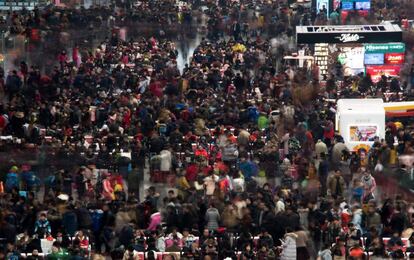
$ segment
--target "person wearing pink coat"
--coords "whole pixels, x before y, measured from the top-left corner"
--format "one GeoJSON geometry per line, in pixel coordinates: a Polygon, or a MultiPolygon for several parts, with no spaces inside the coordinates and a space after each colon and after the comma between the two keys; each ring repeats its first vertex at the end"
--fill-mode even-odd
{"type": "Polygon", "coordinates": [[[103,181],[103,190],[102,195],[105,200],[113,200],[114,198],[114,190],[112,186],[112,184],[110,178],[110,174],[106,175],[104,180],[103,181]]]}
{"type": "Polygon", "coordinates": [[[159,224],[160,226],[161,222],[161,214],[160,212],[156,212],[151,215],[150,220],[151,220],[149,225],[147,229],[147,230],[151,231],[155,231],[157,228],[159,224]]]}

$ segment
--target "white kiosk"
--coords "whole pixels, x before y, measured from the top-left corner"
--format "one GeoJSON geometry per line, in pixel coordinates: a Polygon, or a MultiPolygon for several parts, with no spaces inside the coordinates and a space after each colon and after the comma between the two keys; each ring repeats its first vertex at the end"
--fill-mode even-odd
{"type": "Polygon", "coordinates": [[[382,99],[341,99],[337,101],[337,108],[335,128],[344,139],[346,146],[351,150],[357,150],[361,148],[369,149],[372,145],[375,137],[377,136],[381,138],[385,138],[385,111],[383,101],[382,99]]]}

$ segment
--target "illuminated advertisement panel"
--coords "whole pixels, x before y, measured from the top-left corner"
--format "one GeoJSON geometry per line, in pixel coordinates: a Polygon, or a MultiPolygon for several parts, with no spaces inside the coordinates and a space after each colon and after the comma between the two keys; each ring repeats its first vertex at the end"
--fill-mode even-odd
{"type": "Polygon", "coordinates": [[[372,53],[370,54],[365,54],[364,57],[364,64],[367,65],[383,65],[384,63],[384,54],[380,53],[372,53]]]}
{"type": "Polygon", "coordinates": [[[380,66],[366,66],[366,74],[368,74],[370,75],[373,82],[378,82],[381,78],[382,75],[394,77],[400,76],[399,75],[401,68],[401,66],[395,65],[382,65],[380,66]]]}
{"type": "Polygon", "coordinates": [[[349,129],[349,141],[352,142],[370,142],[374,141],[375,136],[378,136],[378,126],[374,125],[351,125],[349,129]]]}
{"type": "Polygon", "coordinates": [[[405,60],[405,56],[404,53],[386,53],[385,56],[385,64],[395,65],[399,65],[403,64],[405,60]]]}

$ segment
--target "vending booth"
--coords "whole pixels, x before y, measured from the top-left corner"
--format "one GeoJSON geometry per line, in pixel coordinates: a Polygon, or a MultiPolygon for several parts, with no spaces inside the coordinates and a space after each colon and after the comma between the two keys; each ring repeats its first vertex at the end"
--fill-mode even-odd
{"type": "Polygon", "coordinates": [[[337,103],[337,107],[335,127],[337,132],[342,136],[347,147],[351,150],[358,150],[359,148],[363,148],[367,150],[371,147],[374,142],[375,137],[385,138],[385,113],[383,99],[340,99],[337,103]]]}

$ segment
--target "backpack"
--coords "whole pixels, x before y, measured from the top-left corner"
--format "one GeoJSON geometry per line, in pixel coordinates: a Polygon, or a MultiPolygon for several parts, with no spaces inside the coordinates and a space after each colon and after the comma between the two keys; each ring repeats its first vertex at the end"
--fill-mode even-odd
{"type": "Polygon", "coordinates": [[[53,175],[48,176],[45,180],[45,185],[49,187],[54,187],[56,184],[56,177],[53,175]]]}

